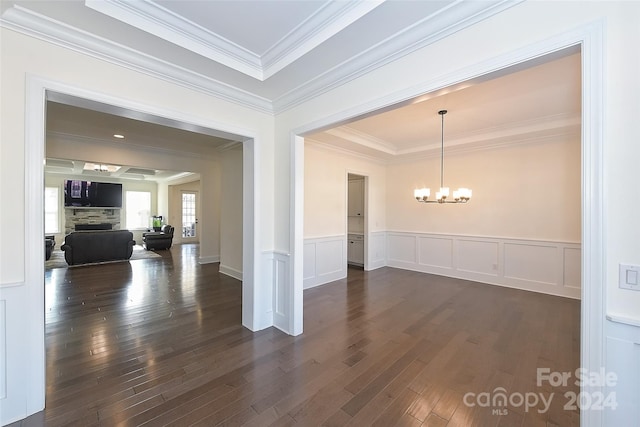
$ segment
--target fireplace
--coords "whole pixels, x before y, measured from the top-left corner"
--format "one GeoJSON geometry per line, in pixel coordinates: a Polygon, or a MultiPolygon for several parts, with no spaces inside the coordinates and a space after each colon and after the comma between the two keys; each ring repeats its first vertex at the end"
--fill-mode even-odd
{"type": "Polygon", "coordinates": [[[101,230],[111,230],[113,226],[111,223],[83,223],[85,224],[79,223],[81,224],[75,224],[75,231],[101,230]]]}
{"type": "Polygon", "coordinates": [[[121,223],[121,210],[117,209],[83,208],[79,209],[65,208],[65,235],[74,231],[81,230],[119,230],[121,223]]]}

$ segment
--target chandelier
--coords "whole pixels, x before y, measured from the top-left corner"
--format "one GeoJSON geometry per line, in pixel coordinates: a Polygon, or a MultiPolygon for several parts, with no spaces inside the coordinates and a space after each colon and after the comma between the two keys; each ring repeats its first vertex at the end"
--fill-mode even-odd
{"type": "Polygon", "coordinates": [[[427,200],[431,194],[430,188],[422,188],[414,190],[414,196],[417,201],[423,203],[467,203],[470,199],[472,195],[472,190],[465,188],[459,188],[458,190],[454,190],[452,199],[448,199],[450,194],[449,188],[444,186],[443,180],[444,150],[444,115],[447,114],[447,110],[441,110],[437,113],[441,116],[441,146],[440,179],[440,188],[436,195],[435,200],[427,200]]]}
{"type": "Polygon", "coordinates": [[[122,167],[116,165],[97,163],[92,163],[86,162],[84,165],[83,170],[96,172],[101,173],[113,173],[118,171],[122,167]]]}

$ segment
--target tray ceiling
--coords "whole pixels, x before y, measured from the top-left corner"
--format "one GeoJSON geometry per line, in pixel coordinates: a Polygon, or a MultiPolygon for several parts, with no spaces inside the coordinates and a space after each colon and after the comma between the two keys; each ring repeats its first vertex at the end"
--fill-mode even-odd
{"type": "MultiPolygon", "coordinates": [[[[440,1],[274,1],[215,1],[185,0],[181,1],[69,0],[62,2],[20,0],[2,2],[0,24],[5,27],[89,53],[94,56],[148,70],[159,76],[184,81],[194,88],[255,109],[276,114],[335,87],[520,2],[499,0],[478,2],[440,1]]],[[[580,53],[577,47],[533,63],[432,94],[332,129],[305,137],[321,144],[387,162],[424,155],[434,155],[440,140],[439,109],[447,109],[445,139],[450,150],[473,149],[557,133],[580,131],[580,53]]],[[[54,132],[101,138],[113,128],[102,126],[105,120],[87,120],[80,123],[67,123],[64,129],[48,129],[54,132]]],[[[161,123],[145,123],[139,116],[134,123],[137,143],[145,145],[145,135],[167,134],[161,123]]],[[[234,137],[214,137],[208,143],[220,146],[234,142],[234,137]]],[[[64,109],[51,112],[53,118],[63,121],[64,109]]],[[[203,145],[194,143],[183,147],[196,153],[203,145]]],[[[115,112],[115,116],[127,116],[127,112],[115,112]]]]}

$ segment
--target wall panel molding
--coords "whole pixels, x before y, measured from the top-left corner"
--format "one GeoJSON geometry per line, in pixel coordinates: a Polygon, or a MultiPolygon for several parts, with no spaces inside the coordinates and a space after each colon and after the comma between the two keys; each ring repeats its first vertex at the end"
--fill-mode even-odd
{"type": "Polygon", "coordinates": [[[365,263],[365,269],[369,271],[386,266],[386,231],[379,231],[370,233],[369,232],[368,239],[364,241],[368,248],[367,254],[368,258],[368,262],[365,263]]]}
{"type": "Polygon", "coordinates": [[[615,396],[617,407],[613,410],[605,411],[603,425],[614,426],[629,424],[629,420],[638,420],[640,416],[640,407],[638,403],[640,396],[640,352],[640,321],[636,319],[630,319],[620,318],[613,313],[607,312],[605,325],[606,359],[604,370],[607,375],[615,374],[616,378],[613,384],[605,386],[603,390],[604,396],[615,396]]]}
{"type": "Polygon", "coordinates": [[[274,326],[283,331],[289,333],[291,326],[289,313],[293,310],[292,290],[290,270],[291,266],[291,257],[288,253],[277,251],[264,251],[262,254],[265,267],[265,275],[271,282],[272,295],[266,296],[271,300],[267,302],[273,311],[268,314],[272,317],[274,326]]]}
{"type": "Polygon", "coordinates": [[[346,235],[304,239],[304,247],[303,288],[307,289],[347,277],[347,256],[346,251],[347,239],[346,235]]]}
{"type": "Polygon", "coordinates": [[[7,380],[6,382],[7,374],[7,360],[6,353],[7,349],[6,340],[6,332],[5,325],[7,324],[6,313],[6,300],[0,300],[0,370],[0,400],[6,399],[7,395],[7,380]]]}
{"type": "MultiPolygon", "coordinates": [[[[369,234],[367,243],[369,252],[368,271],[386,266],[433,274],[578,299],[581,293],[581,244],[572,242],[546,241],[540,240],[409,232],[382,231],[369,234]]],[[[304,240],[304,290],[347,277],[346,235],[309,238],[304,240]]]]}
{"type": "Polygon", "coordinates": [[[581,247],[580,243],[523,239],[389,231],[387,235],[387,266],[457,278],[578,299],[581,292],[581,247]]]}

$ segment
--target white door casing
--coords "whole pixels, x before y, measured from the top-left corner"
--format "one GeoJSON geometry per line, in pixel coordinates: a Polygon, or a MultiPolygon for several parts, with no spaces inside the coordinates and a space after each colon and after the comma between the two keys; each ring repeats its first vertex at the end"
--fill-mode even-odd
{"type": "Polygon", "coordinates": [[[253,131],[217,123],[209,123],[205,120],[172,110],[137,103],[27,74],[26,88],[25,129],[25,267],[24,282],[4,284],[0,286],[0,330],[0,349],[6,357],[0,357],[0,369],[8,374],[0,377],[0,424],[6,424],[26,417],[44,409],[46,385],[45,367],[46,359],[44,336],[44,254],[42,239],[44,235],[43,218],[44,170],[46,123],[46,101],[51,95],[92,101],[212,129],[229,134],[240,135],[244,142],[243,171],[244,175],[243,196],[245,201],[243,209],[243,256],[244,266],[242,324],[249,329],[256,330],[266,327],[265,322],[272,310],[258,298],[261,294],[254,291],[254,287],[262,285],[263,292],[267,292],[272,283],[261,278],[260,271],[261,254],[260,241],[260,205],[257,199],[261,184],[257,178],[260,159],[257,138],[253,131]]]}

